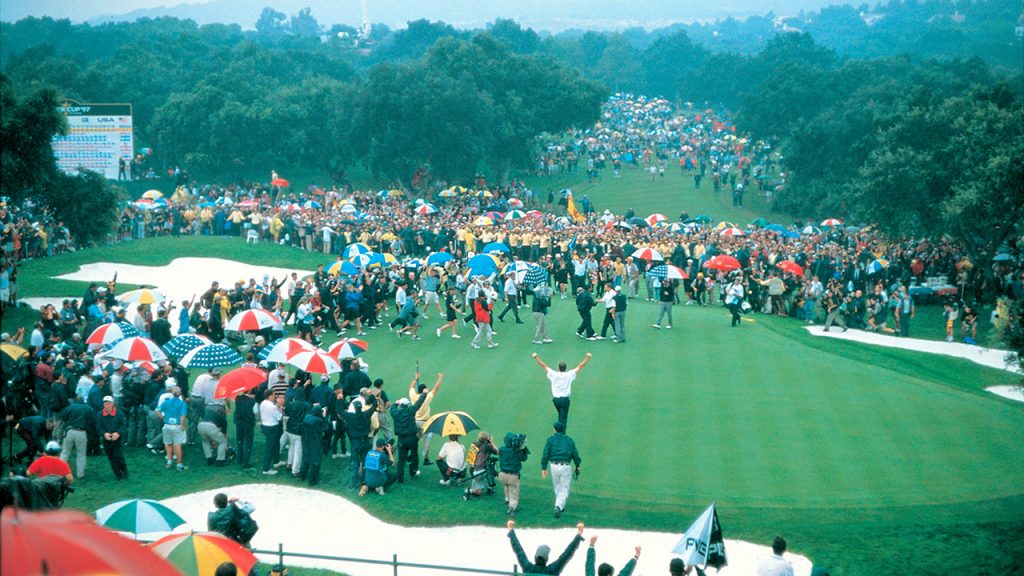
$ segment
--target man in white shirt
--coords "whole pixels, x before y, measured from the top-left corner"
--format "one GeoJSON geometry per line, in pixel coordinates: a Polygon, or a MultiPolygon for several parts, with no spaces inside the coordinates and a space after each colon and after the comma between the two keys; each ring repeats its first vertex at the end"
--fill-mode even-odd
{"type": "Polygon", "coordinates": [[[190,443],[194,444],[194,439],[198,437],[198,424],[204,415],[207,398],[212,399],[216,388],[212,369],[205,373],[198,376],[193,383],[188,401],[189,412],[188,413],[188,436],[190,443]],[[209,385],[214,382],[213,387],[209,385]]]}
{"type": "Polygon", "coordinates": [[[533,358],[545,372],[551,384],[553,403],[558,415],[558,421],[562,422],[567,428],[567,424],[572,384],[578,374],[592,358],[592,354],[588,352],[583,360],[572,370],[566,370],[566,365],[564,361],[559,363],[558,371],[553,370],[540,359],[536,353],[531,354],[533,358]]]}
{"type": "Polygon", "coordinates": [[[36,322],[33,330],[30,336],[30,345],[38,349],[42,349],[44,342],[44,336],[42,330],[43,326],[41,322],[36,322]]]}
{"type": "Polygon", "coordinates": [[[605,308],[605,314],[600,333],[596,338],[601,340],[606,339],[608,329],[612,328],[614,333],[614,320],[615,298],[616,292],[610,283],[606,283],[604,287],[605,291],[599,301],[603,303],[605,308]]]}
{"type": "Polygon", "coordinates": [[[448,441],[444,443],[438,455],[437,465],[442,475],[440,482],[443,485],[449,485],[452,474],[465,469],[466,448],[459,441],[459,435],[448,435],[448,441]]]}
{"type": "Polygon", "coordinates": [[[282,432],[283,406],[284,400],[283,396],[275,398],[273,390],[267,390],[264,400],[258,405],[260,426],[265,438],[265,449],[261,472],[265,475],[276,475],[280,457],[280,440],[282,432]]]}
{"type": "Polygon", "coordinates": [[[726,290],[726,297],[725,302],[732,315],[732,321],[731,326],[735,327],[739,325],[741,320],[740,315],[741,306],[745,295],[745,289],[742,283],[742,275],[738,275],[734,277],[733,283],[728,286],[726,290]]]}
{"type": "Polygon", "coordinates": [[[758,566],[757,572],[757,576],[793,576],[794,572],[791,563],[783,558],[787,545],[786,541],[780,536],[776,536],[772,545],[773,555],[762,560],[758,566]]]}
{"type": "Polygon", "coordinates": [[[510,272],[507,276],[503,287],[503,291],[506,301],[505,309],[498,315],[498,319],[504,323],[504,317],[510,310],[514,314],[517,324],[523,324],[518,314],[518,289],[515,282],[515,272],[510,272]]]}

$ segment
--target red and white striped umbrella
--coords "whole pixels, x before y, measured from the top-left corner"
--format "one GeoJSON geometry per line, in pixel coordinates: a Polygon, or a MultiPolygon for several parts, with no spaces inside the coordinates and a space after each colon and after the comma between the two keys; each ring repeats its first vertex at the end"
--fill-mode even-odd
{"type": "Polygon", "coordinates": [[[133,364],[133,368],[140,368],[144,369],[147,373],[152,374],[158,367],[158,365],[152,362],[148,361],[138,361],[133,364]]]}
{"type": "Polygon", "coordinates": [[[260,359],[269,362],[277,362],[282,363],[287,361],[289,357],[299,352],[306,351],[315,351],[317,348],[310,342],[297,338],[285,338],[276,341],[271,345],[268,352],[260,359]]]}
{"type": "Polygon", "coordinates": [[[632,257],[642,259],[648,261],[663,261],[664,259],[660,252],[655,249],[648,247],[643,247],[634,251],[631,255],[632,257]]]}
{"type": "Polygon", "coordinates": [[[720,233],[721,236],[739,237],[746,235],[742,230],[736,227],[728,227],[723,229],[720,233]]]}
{"type": "Polygon", "coordinates": [[[310,373],[315,373],[328,375],[341,372],[341,368],[338,362],[326,353],[319,350],[303,351],[288,358],[286,362],[290,365],[310,373]]]}
{"type": "Polygon", "coordinates": [[[544,217],[544,213],[538,210],[531,210],[526,212],[526,216],[532,218],[542,218],[544,217]]]}
{"type": "Polygon", "coordinates": [[[667,217],[663,214],[657,213],[653,213],[644,220],[652,227],[653,227],[660,222],[663,222],[667,220],[667,217]]]}
{"type": "Polygon", "coordinates": [[[432,214],[437,212],[436,207],[429,203],[425,203],[414,208],[414,212],[419,215],[427,215],[432,214]]]}
{"type": "Polygon", "coordinates": [[[101,346],[114,343],[128,337],[138,336],[138,332],[132,325],[126,322],[116,322],[102,325],[94,330],[88,337],[85,342],[89,345],[94,345],[101,346]]]}
{"type": "Polygon", "coordinates": [[[131,337],[120,341],[105,355],[109,357],[130,361],[148,361],[153,362],[161,360],[166,360],[166,355],[154,341],[143,337],[131,337]]]}
{"type": "Polygon", "coordinates": [[[835,218],[830,218],[821,222],[820,226],[826,227],[830,227],[839,226],[843,224],[842,220],[835,218]]]}
{"type": "Polygon", "coordinates": [[[283,331],[283,322],[274,314],[265,310],[255,309],[251,309],[235,314],[224,328],[229,331],[259,331],[264,329],[271,328],[283,331]]]}
{"type": "Polygon", "coordinates": [[[336,359],[347,358],[353,358],[359,354],[366,351],[368,347],[368,343],[362,340],[353,338],[343,338],[330,346],[327,353],[336,359]]]}
{"type": "Polygon", "coordinates": [[[511,208],[520,208],[523,206],[523,202],[519,199],[514,197],[513,198],[509,198],[507,202],[507,206],[511,208]]]}

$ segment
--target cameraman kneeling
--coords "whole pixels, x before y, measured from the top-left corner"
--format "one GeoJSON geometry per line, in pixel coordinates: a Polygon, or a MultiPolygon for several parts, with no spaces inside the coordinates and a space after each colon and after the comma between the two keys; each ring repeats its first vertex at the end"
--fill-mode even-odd
{"type": "Polygon", "coordinates": [[[250,517],[254,507],[248,503],[239,502],[237,498],[229,498],[225,493],[217,493],[214,498],[214,503],[216,510],[208,514],[208,529],[213,532],[220,533],[246,547],[250,547],[250,541],[258,530],[258,524],[250,517]]]}
{"type": "Polygon", "coordinates": [[[507,516],[514,520],[519,501],[520,483],[520,475],[523,462],[527,460],[530,451],[526,445],[526,434],[515,434],[510,432],[505,435],[503,444],[498,453],[500,470],[499,475],[499,480],[504,489],[505,499],[508,505],[507,516]]]}

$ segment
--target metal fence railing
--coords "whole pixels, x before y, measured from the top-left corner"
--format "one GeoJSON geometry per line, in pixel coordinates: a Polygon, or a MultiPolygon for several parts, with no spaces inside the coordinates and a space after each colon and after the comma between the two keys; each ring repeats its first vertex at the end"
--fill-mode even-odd
{"type": "Polygon", "coordinates": [[[287,566],[286,558],[298,558],[330,561],[334,562],[391,566],[393,576],[399,576],[401,568],[412,568],[430,570],[435,570],[442,574],[456,572],[460,573],[481,574],[504,576],[530,576],[518,570],[518,565],[514,564],[511,571],[506,571],[480,568],[399,561],[397,554],[393,554],[390,560],[350,557],[285,551],[283,543],[278,543],[278,550],[271,550],[251,549],[252,553],[263,556],[272,556],[277,558],[276,565],[287,566]]]}

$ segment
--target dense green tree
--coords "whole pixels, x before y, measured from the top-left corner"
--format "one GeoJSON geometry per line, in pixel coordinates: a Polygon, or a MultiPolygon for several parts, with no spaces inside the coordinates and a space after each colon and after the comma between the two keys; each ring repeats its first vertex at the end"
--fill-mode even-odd
{"type": "Polygon", "coordinates": [[[16,96],[16,91],[6,76],[0,75],[0,175],[0,195],[10,197],[16,201],[39,194],[43,186],[54,179],[57,173],[57,167],[51,144],[53,137],[65,133],[67,126],[64,118],[58,111],[60,100],[52,87],[40,88],[20,99],[16,96]]]}
{"type": "Polygon", "coordinates": [[[287,15],[274,9],[266,6],[255,24],[256,31],[261,34],[282,34],[286,32],[287,28],[287,15]]]}
{"type": "Polygon", "coordinates": [[[79,245],[88,245],[103,242],[118,224],[118,210],[119,200],[125,200],[123,191],[110,184],[100,173],[84,170],[75,175],[61,173],[44,185],[40,199],[42,204],[50,209],[56,220],[63,222],[79,245]]]}

